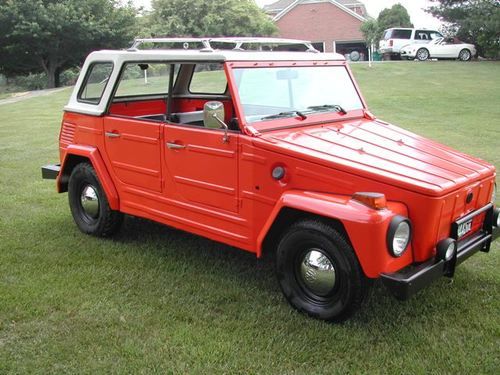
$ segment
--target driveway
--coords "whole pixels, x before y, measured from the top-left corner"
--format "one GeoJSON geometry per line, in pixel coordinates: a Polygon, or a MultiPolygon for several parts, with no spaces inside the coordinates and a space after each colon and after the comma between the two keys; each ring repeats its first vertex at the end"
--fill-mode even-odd
{"type": "Polygon", "coordinates": [[[9,98],[0,100],[0,105],[10,104],[18,102],[29,99],[34,97],[45,96],[53,94],[61,91],[67,88],[65,87],[61,88],[59,88],[42,90],[30,91],[19,93],[13,94],[15,95],[9,98]]]}

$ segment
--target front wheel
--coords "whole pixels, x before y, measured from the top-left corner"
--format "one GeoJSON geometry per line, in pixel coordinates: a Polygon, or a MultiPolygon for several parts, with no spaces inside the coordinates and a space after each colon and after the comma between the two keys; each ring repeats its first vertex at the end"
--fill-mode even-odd
{"type": "Polygon", "coordinates": [[[88,163],[81,163],[74,168],[70,176],[68,187],[68,195],[70,208],[75,222],[80,230],[85,233],[102,237],[111,235],[118,231],[123,221],[123,214],[110,208],[106,196],[93,167],[88,163]]]}
{"type": "Polygon", "coordinates": [[[471,54],[470,50],[466,49],[462,49],[464,50],[461,50],[458,57],[460,61],[468,61],[472,58],[472,54],[471,54]]]}
{"type": "Polygon", "coordinates": [[[420,48],[417,52],[416,56],[419,61],[426,61],[429,57],[429,51],[425,48],[420,48]]]}
{"type": "Polygon", "coordinates": [[[277,276],[282,290],[289,303],[298,310],[318,319],[338,322],[346,320],[359,308],[365,296],[369,286],[368,280],[364,275],[352,248],[342,236],[332,227],[322,222],[313,220],[306,220],[294,224],[285,234],[278,245],[276,263],[277,276]]]}

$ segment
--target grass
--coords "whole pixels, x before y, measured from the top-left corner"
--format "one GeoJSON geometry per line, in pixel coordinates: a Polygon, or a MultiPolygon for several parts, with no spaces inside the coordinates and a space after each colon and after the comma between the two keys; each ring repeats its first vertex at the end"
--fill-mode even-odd
{"type": "MultiPolygon", "coordinates": [[[[489,255],[478,254],[459,267],[453,283],[443,278],[406,303],[395,301],[378,283],[361,312],[344,325],[333,325],[310,319],[292,310],[282,297],[275,279],[271,259],[257,260],[251,255],[192,235],[136,218],[127,218],[124,229],[115,239],[97,239],[81,234],[74,225],[68,208],[66,195],[55,194],[53,182],[41,180],[39,166],[57,160],[57,140],[62,108],[71,92],[66,91],[0,107],[0,373],[280,373],[451,373],[498,373],[500,336],[500,244],[495,242],[489,255]]],[[[500,106],[500,63],[433,63],[380,64],[372,68],[359,64],[352,67],[373,112],[384,119],[488,160],[500,168],[500,106]]]]}

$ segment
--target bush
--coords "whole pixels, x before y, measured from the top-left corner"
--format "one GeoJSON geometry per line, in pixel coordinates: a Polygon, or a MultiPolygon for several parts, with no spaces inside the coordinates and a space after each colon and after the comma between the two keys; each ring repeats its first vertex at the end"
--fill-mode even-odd
{"type": "Polygon", "coordinates": [[[69,69],[61,73],[60,78],[60,85],[63,86],[70,86],[75,85],[79,75],[81,69],[77,67],[69,69]]]}
{"type": "MultiPolygon", "coordinates": [[[[0,86],[5,87],[5,91],[10,92],[46,89],[48,81],[46,75],[43,73],[38,73],[36,74],[30,74],[23,76],[9,77],[8,79],[4,76],[0,74],[0,86]]],[[[80,72],[80,68],[72,68],[62,72],[60,76],[60,86],[71,86],[75,84],[80,72]]]]}
{"type": "Polygon", "coordinates": [[[11,79],[9,83],[15,86],[17,86],[26,90],[39,90],[47,88],[47,78],[45,74],[40,73],[38,74],[30,74],[26,76],[18,76],[11,79]]]}

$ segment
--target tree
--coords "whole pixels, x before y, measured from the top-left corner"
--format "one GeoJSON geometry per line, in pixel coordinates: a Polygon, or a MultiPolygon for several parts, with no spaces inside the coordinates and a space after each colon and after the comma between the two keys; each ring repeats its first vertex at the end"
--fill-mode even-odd
{"type": "Polygon", "coordinates": [[[378,23],[375,19],[370,19],[364,22],[363,22],[360,29],[363,34],[364,37],[367,45],[369,46],[377,44],[380,38],[380,32],[379,28],[378,23]]]}
{"type": "Polygon", "coordinates": [[[117,0],[35,0],[31,1],[19,0],[0,0],[0,72],[8,76],[19,74],[42,72],[47,74],[49,88],[59,86],[59,75],[65,69],[80,64],[86,55],[93,50],[105,48],[117,48],[127,46],[133,38],[136,11],[130,4],[119,6],[117,0]]]}
{"type": "Polygon", "coordinates": [[[150,33],[157,35],[180,36],[261,36],[272,35],[277,31],[276,27],[269,17],[251,0],[153,0],[152,5],[153,10],[150,16],[150,33]]]}
{"type": "Polygon", "coordinates": [[[500,2],[497,0],[431,0],[438,4],[427,9],[428,12],[442,20],[449,23],[447,29],[463,41],[475,44],[480,55],[492,57],[499,57],[500,53],[500,2]]]}
{"type": "Polygon", "coordinates": [[[379,14],[377,20],[369,19],[362,24],[360,29],[364,36],[367,44],[373,44],[377,45],[382,36],[384,30],[394,27],[413,27],[410,17],[405,7],[398,3],[389,8],[383,9],[379,14]]]}
{"type": "Polygon", "coordinates": [[[410,17],[405,7],[398,3],[394,5],[390,8],[386,8],[381,11],[377,19],[379,30],[381,33],[386,29],[394,27],[413,27],[413,24],[411,22],[410,17]]]}

